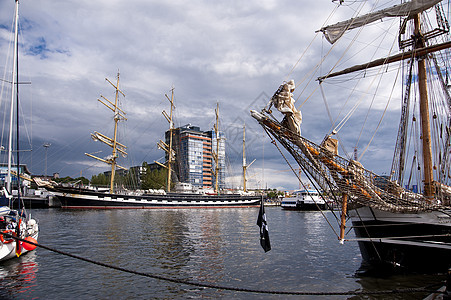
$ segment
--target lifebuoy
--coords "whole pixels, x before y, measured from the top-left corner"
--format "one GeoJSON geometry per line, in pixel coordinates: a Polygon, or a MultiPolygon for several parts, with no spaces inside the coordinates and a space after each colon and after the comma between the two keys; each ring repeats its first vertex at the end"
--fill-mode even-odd
{"type": "MultiPolygon", "coordinates": [[[[14,238],[5,237],[3,234],[0,234],[0,240],[3,244],[7,244],[13,242],[14,240],[14,238]]],[[[7,233],[11,235],[16,236],[16,235],[15,231],[11,230],[5,230],[1,233],[7,233]]]]}

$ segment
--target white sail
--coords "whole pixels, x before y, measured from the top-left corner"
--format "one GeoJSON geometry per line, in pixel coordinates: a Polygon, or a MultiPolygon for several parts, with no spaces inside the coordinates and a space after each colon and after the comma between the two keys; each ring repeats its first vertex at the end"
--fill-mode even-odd
{"type": "Polygon", "coordinates": [[[326,26],[320,29],[319,31],[323,32],[326,39],[332,44],[334,43],[348,30],[354,29],[387,17],[395,17],[412,16],[428,9],[440,2],[442,0],[412,0],[412,1],[367,14],[331,25],[326,26]]]}

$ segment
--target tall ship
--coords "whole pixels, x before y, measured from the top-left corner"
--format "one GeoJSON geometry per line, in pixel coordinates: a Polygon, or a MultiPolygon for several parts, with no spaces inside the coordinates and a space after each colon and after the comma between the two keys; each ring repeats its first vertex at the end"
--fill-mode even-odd
{"type": "MultiPolygon", "coordinates": [[[[321,58],[311,74],[318,95],[317,101],[325,104],[324,114],[320,115],[305,109],[307,101],[312,101],[313,92],[300,104],[294,102],[301,97],[295,94],[306,90],[292,80],[281,84],[265,108],[251,113],[281,152],[285,149],[293,158],[316,189],[339,205],[337,238],[342,243],[347,241],[346,232],[352,227],[361,252],[364,266],[407,271],[446,272],[451,266],[451,212],[450,139],[451,135],[450,56],[450,41],[448,17],[449,1],[427,0],[413,0],[381,4],[376,1],[353,1],[355,14],[349,19],[332,25],[326,25],[318,30],[332,46],[321,58]],[[324,116],[327,123],[323,134],[315,137],[316,142],[301,134],[301,124],[324,116]],[[392,119],[383,119],[394,115],[389,106],[390,102],[396,102],[400,115],[396,133],[381,132],[381,124],[393,123],[392,119]],[[364,165],[379,168],[388,161],[385,174],[376,174],[364,165]],[[349,143],[363,150],[360,156],[349,148],[349,143]],[[368,160],[364,156],[372,149],[376,149],[368,160]],[[339,55],[334,55],[334,50],[343,50],[339,55]],[[303,106],[304,121],[299,107],[303,106]],[[325,68],[324,63],[335,60],[325,68]],[[394,137],[389,148],[389,137],[394,137]],[[353,65],[349,61],[361,63],[353,65]],[[387,149],[394,150],[390,155],[387,149]]],[[[346,1],[336,1],[337,9],[351,5],[346,1]]]]}
{"type": "Polygon", "coordinates": [[[168,153],[166,163],[160,165],[167,170],[167,183],[166,190],[115,190],[115,176],[117,169],[127,170],[117,162],[119,156],[127,157],[127,147],[118,141],[118,122],[126,120],[125,113],[119,106],[119,95],[126,96],[119,88],[119,74],[118,72],[116,84],[105,78],[115,90],[115,98],[113,102],[103,96],[97,100],[111,110],[114,116],[114,132],[111,138],[97,131],[91,134],[92,138],[112,148],[112,154],[105,158],[101,158],[89,153],[84,153],[90,157],[110,165],[111,169],[110,185],[108,191],[102,191],[96,188],[79,186],[70,186],[60,185],[35,179],[37,185],[45,188],[60,200],[63,208],[88,209],[97,209],[130,208],[134,209],[145,208],[193,208],[228,207],[257,207],[262,197],[257,195],[220,192],[217,183],[215,193],[195,193],[183,183],[178,184],[181,188],[181,192],[172,192],[172,167],[175,157],[175,152],[172,148],[172,132],[173,128],[172,115],[174,97],[167,97],[171,104],[171,114],[163,113],[170,123],[170,144],[160,141],[158,145],[168,153]]]}

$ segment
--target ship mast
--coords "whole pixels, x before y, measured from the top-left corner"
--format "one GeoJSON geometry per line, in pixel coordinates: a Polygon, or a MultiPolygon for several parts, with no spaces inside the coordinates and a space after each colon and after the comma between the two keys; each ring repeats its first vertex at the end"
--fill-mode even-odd
{"type": "Polygon", "coordinates": [[[385,64],[396,62],[401,60],[410,59],[413,57],[417,60],[418,72],[418,82],[420,103],[419,104],[421,124],[422,153],[423,159],[423,169],[424,196],[428,199],[434,198],[435,192],[433,170],[432,148],[430,119],[429,110],[429,103],[427,87],[427,74],[425,61],[430,54],[434,52],[443,50],[451,47],[451,42],[445,42],[441,44],[426,46],[425,41],[425,36],[430,36],[430,33],[421,33],[420,12],[412,16],[414,24],[413,48],[412,50],[388,57],[379,59],[363,64],[354,66],[340,71],[334,72],[318,78],[320,83],[327,78],[329,78],[371,68],[385,64]]]}
{"type": "MultiPolygon", "coordinates": [[[[425,62],[426,56],[418,58],[418,78],[420,102],[420,110],[423,156],[424,178],[424,196],[430,199],[434,197],[435,190],[433,183],[433,170],[432,155],[431,134],[430,125],[429,108],[427,86],[427,78],[425,62]]],[[[415,47],[422,48],[424,47],[424,40],[421,32],[420,23],[420,15],[416,14],[414,17],[414,35],[416,39],[415,47]]]]}
{"type": "Polygon", "coordinates": [[[219,103],[217,103],[217,107],[215,110],[216,120],[216,124],[215,122],[214,127],[216,142],[216,150],[213,154],[213,158],[215,162],[215,168],[214,172],[215,176],[215,191],[218,195],[219,193],[218,180],[219,169],[220,171],[219,164],[219,159],[218,155],[219,151],[219,135],[218,137],[219,131],[219,119],[218,115],[219,111],[219,103]]]}
{"type": "Polygon", "coordinates": [[[128,120],[124,117],[126,113],[119,107],[119,93],[125,97],[125,95],[119,88],[119,71],[117,74],[117,81],[116,85],[111,82],[108,78],[104,78],[115,88],[115,99],[114,103],[109,100],[105,97],[101,95],[100,97],[104,99],[107,102],[97,99],[114,113],[114,134],[112,139],[96,131],[91,136],[93,140],[99,141],[111,147],[112,149],[112,155],[104,159],[95,156],[91,154],[86,153],[84,154],[88,156],[111,165],[110,192],[113,193],[114,189],[114,180],[116,168],[120,168],[126,170],[126,168],[118,165],[116,161],[119,153],[124,157],[127,155],[126,150],[126,146],[122,144],[117,141],[117,136],[118,122],[121,120],[128,120]]]}
{"type": "Polygon", "coordinates": [[[246,174],[247,168],[250,167],[255,160],[255,159],[248,165],[246,165],[245,147],[245,124],[243,124],[243,166],[242,164],[243,170],[243,191],[245,192],[247,191],[246,182],[247,184],[246,174]]]}
{"type": "Polygon", "coordinates": [[[167,166],[159,162],[155,161],[157,164],[167,169],[168,170],[167,175],[167,189],[166,187],[167,192],[171,192],[172,165],[174,161],[174,150],[172,149],[173,139],[173,132],[174,128],[172,119],[173,117],[173,109],[175,108],[174,103],[174,86],[171,90],[171,97],[170,99],[166,93],[165,96],[171,104],[169,116],[163,109],[162,113],[163,115],[169,123],[169,145],[161,140],[158,143],[158,147],[163,150],[167,153],[168,157],[167,166]]]}

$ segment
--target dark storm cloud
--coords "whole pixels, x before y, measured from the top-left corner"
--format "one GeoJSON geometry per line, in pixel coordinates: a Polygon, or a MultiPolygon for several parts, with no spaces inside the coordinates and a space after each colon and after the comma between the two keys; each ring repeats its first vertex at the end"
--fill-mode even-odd
{"type": "MultiPolygon", "coordinates": [[[[163,158],[163,152],[156,147],[157,141],[163,138],[168,125],[160,111],[170,109],[165,95],[174,87],[176,100],[175,125],[195,124],[206,130],[212,129],[214,121],[214,109],[219,101],[221,127],[226,133],[234,184],[238,184],[241,170],[242,126],[246,124],[246,161],[256,160],[248,172],[254,172],[253,185],[292,189],[298,186],[296,178],[287,171],[288,167],[261,128],[249,115],[249,109],[262,109],[282,81],[293,78],[299,80],[319,58],[321,42],[312,49],[294,72],[290,73],[292,68],[326,17],[325,11],[331,11],[335,5],[328,0],[313,1],[171,1],[21,1],[21,76],[33,85],[24,88],[25,102],[23,109],[29,127],[33,151],[27,159],[32,173],[44,174],[45,149],[43,143],[52,143],[47,149],[48,173],[59,172],[63,176],[91,176],[108,169],[83,155],[103,150],[98,156],[108,156],[107,150],[90,139],[90,133],[97,129],[108,136],[112,132],[110,112],[96,100],[101,95],[114,99],[113,91],[105,77],[114,82],[118,70],[121,75],[120,89],[127,95],[121,102],[129,120],[122,124],[121,137],[129,152],[127,167],[163,158]]],[[[330,127],[318,92],[302,109],[304,115],[303,132],[318,143],[330,127]]],[[[14,6],[14,1],[0,1],[0,57],[7,57],[14,6]]],[[[308,95],[302,95],[301,103],[308,95]]]]}

